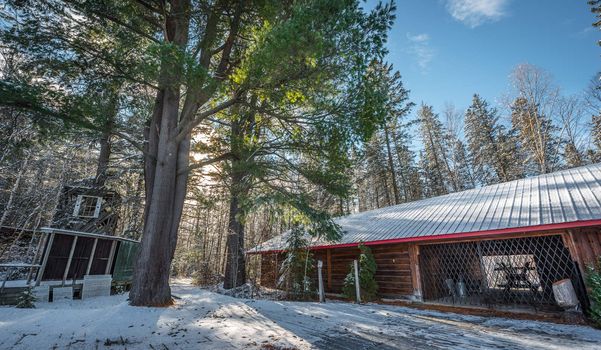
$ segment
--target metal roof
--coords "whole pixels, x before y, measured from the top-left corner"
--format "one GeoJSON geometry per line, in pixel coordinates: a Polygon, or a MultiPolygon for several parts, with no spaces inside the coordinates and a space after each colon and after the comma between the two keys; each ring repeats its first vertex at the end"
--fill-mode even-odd
{"type": "MultiPolygon", "coordinates": [[[[342,227],[343,237],[339,242],[311,241],[313,247],[338,246],[372,242],[414,241],[437,238],[450,238],[454,235],[513,229],[580,222],[584,221],[590,224],[600,224],[593,221],[601,219],[601,163],[599,163],[542,175],[421,200],[354,214],[334,219],[342,227]]],[[[286,232],[250,250],[249,254],[285,249],[286,232]]]]}

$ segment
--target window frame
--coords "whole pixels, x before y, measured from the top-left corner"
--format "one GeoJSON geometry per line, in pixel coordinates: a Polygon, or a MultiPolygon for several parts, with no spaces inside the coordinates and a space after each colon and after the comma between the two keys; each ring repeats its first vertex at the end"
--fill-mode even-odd
{"type": "Polygon", "coordinates": [[[96,196],[90,195],[78,195],[77,198],[75,206],[73,211],[73,215],[74,217],[83,218],[98,218],[101,210],[102,202],[103,197],[96,196]],[[95,208],[94,212],[91,216],[89,215],[82,215],[81,212],[82,208],[83,210],[82,203],[84,202],[84,198],[95,198],[96,200],[95,208]]]}

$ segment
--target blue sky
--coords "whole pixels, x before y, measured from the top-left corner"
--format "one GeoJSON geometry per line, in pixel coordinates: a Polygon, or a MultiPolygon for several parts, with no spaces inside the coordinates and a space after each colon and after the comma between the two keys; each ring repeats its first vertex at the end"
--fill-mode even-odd
{"type": "MultiPolygon", "coordinates": [[[[596,43],[600,37],[599,32],[590,25],[595,20],[585,0],[397,0],[397,18],[390,34],[388,44],[389,54],[387,60],[402,74],[404,83],[411,91],[410,98],[418,104],[422,102],[433,105],[437,112],[441,113],[446,103],[452,103],[461,111],[469,106],[473,94],[477,92],[495,106],[510,89],[508,77],[514,66],[523,63],[533,64],[549,72],[564,94],[576,94],[582,92],[595,73],[601,70],[601,48],[596,43]]],[[[365,8],[371,8],[377,2],[369,1],[365,8]]]]}

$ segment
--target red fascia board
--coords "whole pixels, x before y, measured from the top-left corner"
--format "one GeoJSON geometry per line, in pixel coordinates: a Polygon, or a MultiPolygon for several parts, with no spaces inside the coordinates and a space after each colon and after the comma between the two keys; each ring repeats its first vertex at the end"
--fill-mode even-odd
{"type": "MultiPolygon", "coordinates": [[[[543,231],[567,229],[580,227],[601,226],[601,219],[596,220],[586,220],[553,224],[547,224],[523,227],[499,229],[484,231],[478,231],[447,234],[441,234],[426,236],[409,237],[384,240],[327,245],[323,245],[310,247],[311,250],[317,250],[338,248],[357,247],[360,243],[368,246],[375,245],[416,242],[468,238],[474,237],[491,236],[516,233],[526,233],[539,231],[543,231]]],[[[285,252],[285,250],[266,250],[268,251],[250,252],[246,254],[268,254],[285,252]]]]}

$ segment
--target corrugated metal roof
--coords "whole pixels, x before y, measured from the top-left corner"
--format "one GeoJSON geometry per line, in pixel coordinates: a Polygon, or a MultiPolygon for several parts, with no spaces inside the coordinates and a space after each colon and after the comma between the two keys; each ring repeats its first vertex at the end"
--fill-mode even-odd
{"type": "MultiPolygon", "coordinates": [[[[355,214],[334,219],[342,227],[343,237],[337,242],[312,241],[313,246],[346,244],[412,238],[417,240],[421,237],[436,236],[557,224],[593,220],[601,220],[601,163],[489,186],[355,214]]],[[[248,251],[259,252],[284,249],[286,234],[274,238],[248,251]]]]}

